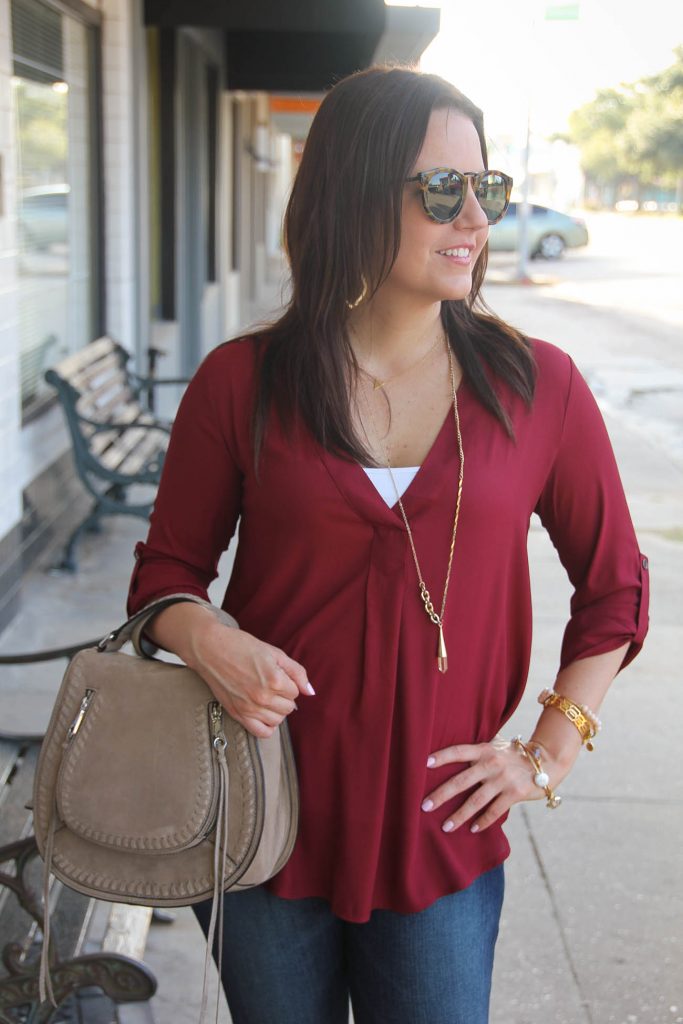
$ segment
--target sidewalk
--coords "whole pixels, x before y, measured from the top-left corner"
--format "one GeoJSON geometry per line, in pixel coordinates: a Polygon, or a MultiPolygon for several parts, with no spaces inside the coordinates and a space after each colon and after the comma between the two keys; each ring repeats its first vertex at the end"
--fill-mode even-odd
{"type": "MultiPolygon", "coordinates": [[[[644,652],[615,683],[601,711],[604,727],[593,754],[582,752],[570,777],[562,785],[563,806],[551,815],[541,802],[514,807],[506,828],[513,852],[506,865],[507,888],[494,974],[491,1024],[683,1024],[683,897],[679,876],[683,829],[683,779],[679,770],[681,721],[678,660],[681,656],[680,581],[683,577],[683,469],[644,438],[610,416],[608,423],[642,547],[649,557],[652,577],[651,628],[644,652]]],[[[39,568],[25,580],[22,610],[0,637],[0,650],[21,652],[97,637],[125,620],[125,602],[134,543],[147,533],[142,520],[106,519],[102,536],[87,536],[80,551],[81,570],[75,577],[51,577],[39,568]]],[[[534,522],[529,543],[535,611],[535,633],[531,675],[524,701],[503,734],[529,733],[538,714],[537,693],[554,679],[570,589],[546,534],[534,522]]],[[[159,979],[159,992],[151,1003],[157,1024],[183,1024],[197,1021],[204,945],[190,910],[183,910],[172,925],[153,925],[145,958],[159,979]]],[[[33,732],[44,730],[63,668],[49,665],[4,671],[0,693],[0,731],[33,732]]],[[[523,320],[538,311],[530,308],[528,290],[498,287],[486,296],[498,312],[518,325],[569,348],[571,334],[562,305],[542,304],[543,329],[523,320]]],[[[224,554],[210,597],[219,604],[230,572],[232,550],[224,554]]],[[[582,307],[581,338],[590,328],[591,311],[582,307]]],[[[590,354],[586,347],[576,355],[582,371],[590,354]]]]}

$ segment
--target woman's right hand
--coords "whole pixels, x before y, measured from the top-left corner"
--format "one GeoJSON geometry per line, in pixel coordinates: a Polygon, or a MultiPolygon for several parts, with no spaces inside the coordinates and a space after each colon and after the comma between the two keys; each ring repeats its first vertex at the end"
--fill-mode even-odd
{"type": "Polygon", "coordinates": [[[209,620],[193,630],[190,643],[192,667],[205,681],[227,712],[250,732],[261,739],[272,735],[280,724],[296,707],[295,699],[301,694],[307,696],[315,694],[304,668],[281,650],[240,629],[232,628],[214,620],[209,620]]]}

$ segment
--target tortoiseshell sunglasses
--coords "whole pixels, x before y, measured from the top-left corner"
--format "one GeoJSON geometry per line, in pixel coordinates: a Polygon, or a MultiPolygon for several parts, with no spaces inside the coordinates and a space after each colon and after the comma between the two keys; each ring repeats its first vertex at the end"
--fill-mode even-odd
{"type": "Polygon", "coordinates": [[[478,173],[472,172],[460,172],[452,168],[440,167],[421,172],[413,177],[406,179],[407,182],[418,182],[421,190],[424,210],[431,219],[439,223],[449,223],[457,217],[463,206],[467,192],[469,178],[479,204],[484,212],[490,225],[497,223],[503,216],[508,208],[513,181],[511,176],[496,170],[486,170],[478,173]]]}

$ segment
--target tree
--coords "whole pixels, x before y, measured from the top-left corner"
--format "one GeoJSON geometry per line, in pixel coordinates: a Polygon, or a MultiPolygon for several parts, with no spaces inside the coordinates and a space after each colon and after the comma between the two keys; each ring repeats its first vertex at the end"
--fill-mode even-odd
{"type": "Polygon", "coordinates": [[[679,188],[679,195],[683,196],[683,45],[674,50],[675,62],[660,73],[615,88],[599,90],[595,98],[572,113],[569,120],[571,140],[580,147],[582,168],[588,177],[599,184],[617,186],[629,180],[638,187],[651,184],[679,188]]]}
{"type": "Polygon", "coordinates": [[[633,112],[627,127],[628,137],[636,158],[653,177],[660,177],[673,184],[683,175],[683,46],[678,46],[675,51],[677,62],[657,75],[643,80],[644,89],[641,101],[633,112]]]}

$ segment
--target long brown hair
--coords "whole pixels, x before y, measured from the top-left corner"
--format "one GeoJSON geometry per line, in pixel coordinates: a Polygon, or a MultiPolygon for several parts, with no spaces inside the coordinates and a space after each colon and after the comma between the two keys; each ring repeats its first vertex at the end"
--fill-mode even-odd
{"type": "MultiPolygon", "coordinates": [[[[254,333],[264,344],[252,427],[257,465],[271,407],[287,426],[297,410],[316,440],[325,448],[367,465],[374,461],[353,430],[347,387],[358,369],[347,333],[348,305],[365,290],[370,297],[388,276],[399,252],[403,185],[420,151],[432,110],[455,107],[473,122],[479,138],[485,167],[488,163],[482,112],[456,88],[439,77],[404,67],[376,66],[342,79],[326,96],[313,120],[287,207],[284,224],[286,249],[291,268],[291,300],[279,320],[254,333]]],[[[442,320],[451,345],[475,394],[512,438],[512,425],[487,369],[530,404],[534,391],[534,362],[530,344],[520,332],[498,318],[479,295],[487,264],[487,245],[474,267],[472,292],[466,299],[442,301],[442,320]]]]}

